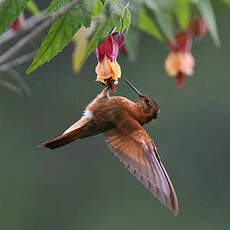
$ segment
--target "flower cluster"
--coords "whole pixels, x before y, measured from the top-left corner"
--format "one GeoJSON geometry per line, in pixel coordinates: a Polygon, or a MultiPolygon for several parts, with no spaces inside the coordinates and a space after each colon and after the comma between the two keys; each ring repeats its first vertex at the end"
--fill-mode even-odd
{"type": "Polygon", "coordinates": [[[118,55],[119,49],[119,48],[123,46],[125,42],[125,36],[121,33],[116,32],[107,36],[105,40],[99,45],[95,52],[98,62],[98,64],[96,68],[97,77],[96,81],[98,81],[104,84],[105,85],[111,85],[113,92],[117,89],[114,87],[118,84],[118,80],[121,76],[121,70],[119,65],[117,61],[116,60],[118,55]]]}
{"type": "Polygon", "coordinates": [[[169,40],[168,45],[170,52],[165,62],[165,67],[167,74],[171,77],[175,77],[177,81],[177,85],[180,87],[183,86],[185,80],[185,76],[188,75],[190,76],[193,75],[193,70],[195,65],[195,61],[191,53],[192,44],[193,40],[193,37],[202,37],[206,34],[207,30],[207,26],[204,20],[199,18],[195,18],[190,21],[189,28],[187,31],[175,31],[174,36],[175,40],[175,44],[174,44],[170,41],[169,40]]]}

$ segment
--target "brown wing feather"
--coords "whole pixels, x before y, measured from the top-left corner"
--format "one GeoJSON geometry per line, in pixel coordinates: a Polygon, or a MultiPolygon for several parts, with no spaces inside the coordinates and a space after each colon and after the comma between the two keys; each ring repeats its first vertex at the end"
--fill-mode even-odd
{"type": "Polygon", "coordinates": [[[60,136],[48,141],[41,144],[40,143],[40,147],[46,147],[50,149],[53,149],[61,147],[74,141],[82,137],[82,135],[83,131],[87,128],[84,126],[79,128],[66,133],[60,136]]]}
{"type": "Polygon", "coordinates": [[[121,127],[116,128],[111,130],[106,133],[106,141],[109,147],[119,158],[136,178],[157,198],[177,215],[179,210],[178,205],[176,194],[169,178],[165,169],[162,164],[158,154],[155,146],[152,140],[147,133],[138,122],[134,121],[127,123],[131,127],[124,129],[121,127]]]}

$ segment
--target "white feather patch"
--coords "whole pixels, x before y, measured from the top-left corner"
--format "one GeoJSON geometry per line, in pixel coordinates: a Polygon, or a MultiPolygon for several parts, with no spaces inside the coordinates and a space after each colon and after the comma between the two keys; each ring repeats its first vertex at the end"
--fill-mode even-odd
{"type": "Polygon", "coordinates": [[[90,110],[86,109],[83,114],[82,118],[67,129],[63,134],[65,134],[79,128],[83,126],[89,121],[93,118],[93,114],[90,110]]]}
{"type": "Polygon", "coordinates": [[[85,115],[87,119],[90,120],[93,118],[93,114],[90,110],[86,109],[83,114],[84,117],[85,115]]]}

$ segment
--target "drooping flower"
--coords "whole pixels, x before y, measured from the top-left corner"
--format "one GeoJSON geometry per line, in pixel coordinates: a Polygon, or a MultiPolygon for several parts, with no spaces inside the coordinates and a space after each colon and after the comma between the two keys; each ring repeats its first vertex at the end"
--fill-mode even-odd
{"type": "Polygon", "coordinates": [[[171,51],[166,59],[165,63],[165,67],[167,74],[171,77],[175,77],[177,81],[177,86],[181,87],[184,83],[186,74],[187,75],[193,75],[193,71],[195,64],[194,58],[193,57],[191,53],[192,41],[192,37],[190,33],[189,32],[177,31],[174,36],[175,36],[175,44],[169,41],[168,44],[170,51],[171,51]]]}
{"type": "Polygon", "coordinates": [[[89,40],[96,28],[96,23],[94,20],[91,24],[91,25],[89,28],[81,27],[78,31],[74,36],[73,39],[72,39],[75,45],[75,48],[73,53],[72,56],[73,71],[76,73],[78,73],[79,72],[81,68],[83,63],[81,62],[87,51],[89,43],[89,40]]]}
{"type": "Polygon", "coordinates": [[[188,30],[186,31],[178,31],[174,32],[175,44],[170,41],[169,40],[168,45],[170,52],[170,53],[166,59],[165,64],[165,68],[168,75],[176,78],[177,82],[177,84],[179,87],[183,86],[185,79],[186,75],[193,75],[193,70],[195,65],[195,61],[191,53],[192,44],[193,40],[193,37],[197,37],[202,38],[207,32],[207,24],[205,20],[201,18],[192,18],[190,21],[188,30]]]}
{"type": "Polygon", "coordinates": [[[117,61],[116,61],[118,54],[120,46],[121,48],[124,44],[125,40],[124,34],[116,32],[107,36],[105,40],[99,45],[95,52],[98,62],[98,64],[96,68],[97,77],[96,81],[98,81],[104,84],[105,85],[109,85],[113,86],[112,89],[115,90],[115,85],[119,84],[118,83],[118,80],[121,76],[121,70],[119,65],[117,61]]]}
{"type": "Polygon", "coordinates": [[[184,82],[185,78],[185,75],[193,75],[193,70],[195,63],[194,59],[191,53],[185,52],[171,52],[168,56],[165,62],[165,66],[167,73],[170,77],[176,77],[178,86],[182,86],[184,82]],[[182,78],[183,75],[183,80],[182,78]]]}

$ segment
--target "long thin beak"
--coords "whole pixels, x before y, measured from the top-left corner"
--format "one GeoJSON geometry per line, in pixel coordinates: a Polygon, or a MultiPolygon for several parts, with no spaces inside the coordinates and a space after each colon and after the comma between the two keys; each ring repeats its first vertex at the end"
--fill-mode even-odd
{"type": "Polygon", "coordinates": [[[126,78],[125,81],[136,93],[137,93],[139,97],[142,96],[143,96],[142,92],[141,94],[140,91],[135,88],[126,78]]]}

